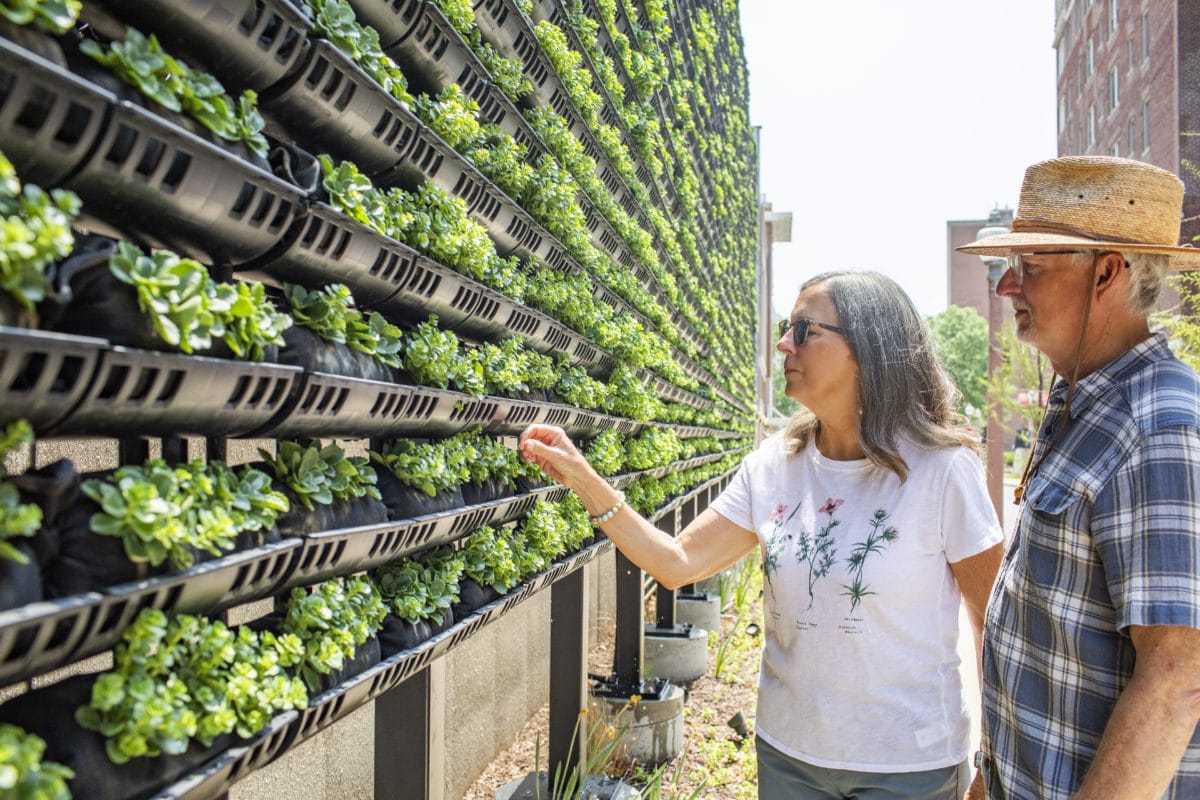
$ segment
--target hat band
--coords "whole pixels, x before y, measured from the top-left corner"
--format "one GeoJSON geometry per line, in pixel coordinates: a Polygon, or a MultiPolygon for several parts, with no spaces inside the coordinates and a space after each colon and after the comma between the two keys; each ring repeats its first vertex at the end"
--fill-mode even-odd
{"type": "Polygon", "coordinates": [[[1013,221],[1011,228],[1013,232],[1045,233],[1054,234],[1069,234],[1090,240],[1128,244],[1147,244],[1136,240],[1104,235],[1099,235],[1092,232],[1055,222],[1024,220],[1018,219],[1013,221]]]}

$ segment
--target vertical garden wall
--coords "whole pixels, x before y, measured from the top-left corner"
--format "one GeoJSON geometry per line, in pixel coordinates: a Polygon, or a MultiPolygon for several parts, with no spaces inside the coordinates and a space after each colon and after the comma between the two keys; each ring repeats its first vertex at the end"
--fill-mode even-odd
{"type": "MultiPolygon", "coordinates": [[[[279,768],[362,710],[376,717],[343,740],[378,761],[436,743],[452,759],[454,738],[430,729],[430,710],[451,691],[527,658],[527,649],[454,661],[487,631],[514,631],[514,620],[612,549],[594,534],[581,505],[513,455],[513,437],[532,422],[562,425],[637,509],[672,526],[708,504],[752,442],[757,169],[736,3],[731,0],[116,0],[0,0],[0,455],[0,773],[0,796],[65,797],[221,797],[248,776],[272,774],[274,795],[315,796],[299,771],[279,768]]],[[[375,785],[375,796],[440,796],[451,784],[429,773],[404,791],[375,785]]]]}

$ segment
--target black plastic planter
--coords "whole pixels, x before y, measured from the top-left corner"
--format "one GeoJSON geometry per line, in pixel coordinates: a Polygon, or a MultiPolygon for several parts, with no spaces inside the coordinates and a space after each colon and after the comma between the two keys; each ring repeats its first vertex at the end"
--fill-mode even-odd
{"type": "Polygon", "coordinates": [[[57,185],[84,161],[103,129],[109,108],[116,100],[114,95],[73,75],[64,68],[0,37],[0,148],[11,161],[23,181],[39,185],[48,190],[57,185]]]}
{"type": "Polygon", "coordinates": [[[350,4],[354,9],[357,19],[363,24],[371,26],[378,32],[382,46],[385,50],[396,44],[400,40],[410,35],[420,19],[425,0],[351,0],[350,4]]]}
{"type": "Polygon", "coordinates": [[[279,138],[300,141],[312,152],[328,153],[336,159],[353,161],[368,177],[382,173],[407,157],[419,130],[420,122],[403,102],[393,97],[330,42],[320,40],[312,42],[308,58],[301,70],[289,80],[260,96],[260,108],[271,129],[279,138]]]}
{"type": "Polygon", "coordinates": [[[37,433],[44,433],[71,412],[91,385],[101,351],[108,343],[99,339],[0,327],[0,425],[22,418],[29,421],[37,433]]]}
{"type": "Polygon", "coordinates": [[[147,34],[154,33],[167,50],[194,66],[202,66],[220,80],[228,90],[252,89],[261,92],[281,80],[296,68],[306,53],[311,25],[301,10],[287,0],[144,0],[99,0],[111,13],[147,34]]]}
{"type": "Polygon", "coordinates": [[[55,434],[100,434],[113,436],[172,435],[185,434],[235,436],[256,430],[284,409],[303,372],[299,367],[256,363],[128,349],[114,346],[103,352],[95,376],[75,410],[55,428],[55,434]]]}
{"type": "Polygon", "coordinates": [[[86,218],[101,232],[142,240],[212,264],[239,266],[264,255],[279,243],[302,207],[304,192],[255,165],[145,109],[123,101],[111,106],[111,120],[86,163],[64,183],[82,197],[86,218]]]}

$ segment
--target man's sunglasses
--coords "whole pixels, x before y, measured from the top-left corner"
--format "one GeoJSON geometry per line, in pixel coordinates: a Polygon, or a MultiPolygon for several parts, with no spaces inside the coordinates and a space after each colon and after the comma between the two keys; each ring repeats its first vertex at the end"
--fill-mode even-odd
{"type": "Polygon", "coordinates": [[[844,328],[824,323],[820,323],[807,318],[802,317],[795,320],[785,319],[780,321],[778,328],[778,337],[781,338],[791,331],[793,344],[797,348],[802,346],[806,340],[812,327],[815,326],[838,333],[844,336],[848,333],[844,328]]]}
{"type": "Polygon", "coordinates": [[[1025,253],[1011,253],[1006,256],[1008,266],[1012,271],[1018,285],[1022,285],[1027,270],[1025,259],[1033,257],[1072,255],[1097,252],[1096,251],[1082,250],[1059,249],[1061,250],[1047,250],[1025,253]]]}

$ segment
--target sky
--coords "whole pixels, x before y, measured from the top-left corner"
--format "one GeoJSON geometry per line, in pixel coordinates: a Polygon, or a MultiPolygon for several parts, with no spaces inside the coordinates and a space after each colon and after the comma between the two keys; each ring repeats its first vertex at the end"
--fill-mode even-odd
{"type": "Polygon", "coordinates": [[[940,312],[946,307],[946,221],[953,219],[983,219],[994,206],[1016,207],[1021,178],[1027,165],[1057,155],[1053,0],[1011,0],[1001,3],[978,0],[860,0],[854,3],[793,0],[739,0],[750,77],[751,123],[761,126],[761,190],[775,211],[793,213],[792,243],[774,245],[774,309],[779,316],[787,313],[803,280],[829,268],[874,269],[894,277],[925,315],[940,312]]]}

